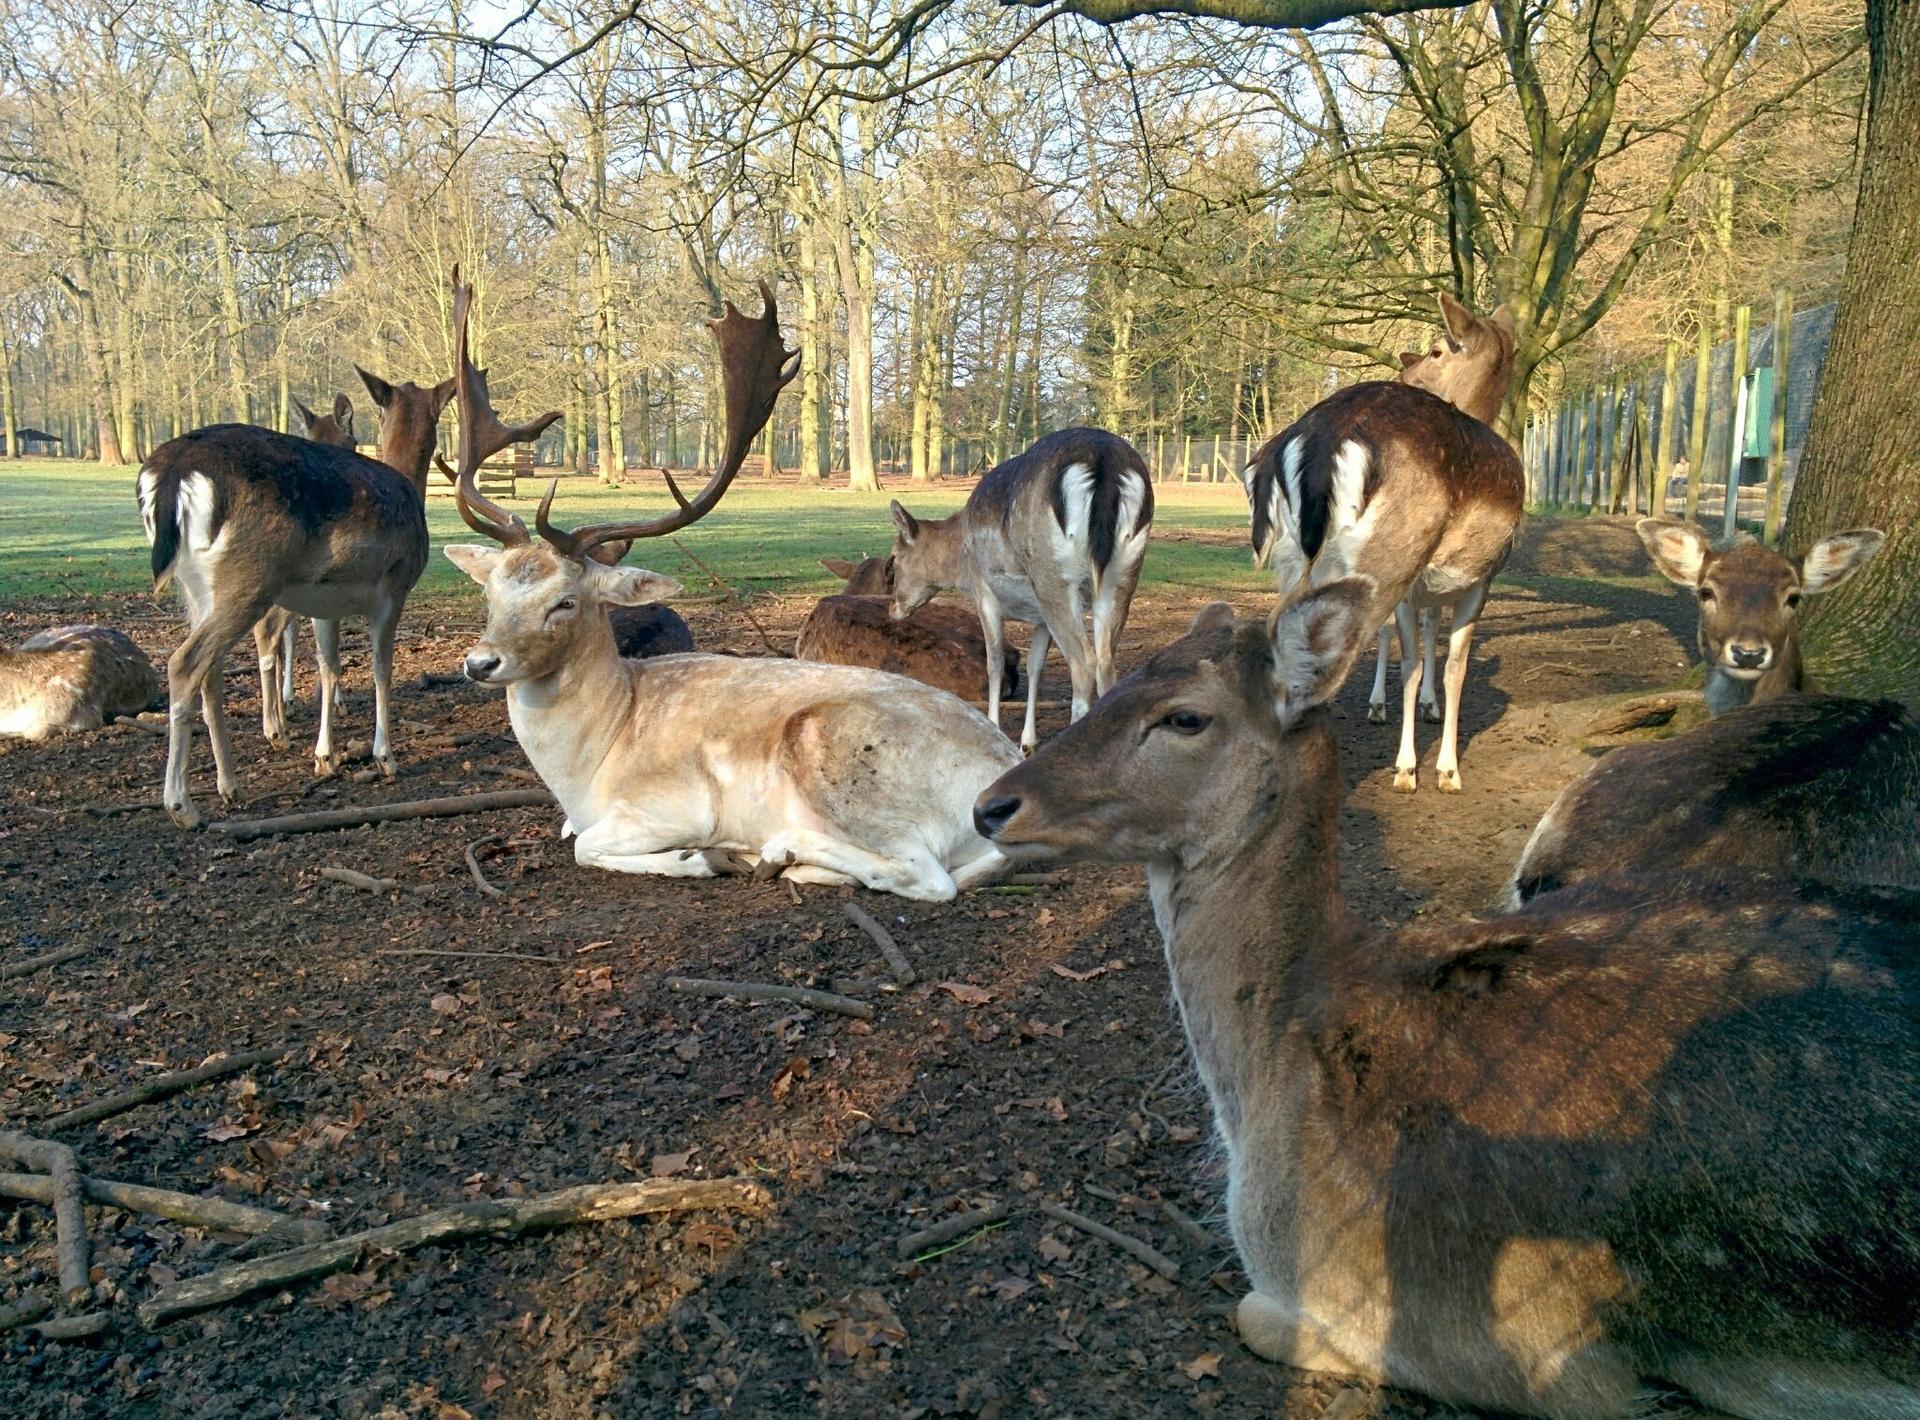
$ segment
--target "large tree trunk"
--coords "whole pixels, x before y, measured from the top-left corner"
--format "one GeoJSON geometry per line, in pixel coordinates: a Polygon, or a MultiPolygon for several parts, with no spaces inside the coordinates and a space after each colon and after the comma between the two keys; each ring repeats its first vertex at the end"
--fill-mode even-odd
{"type": "Polygon", "coordinates": [[[817,238],[816,216],[810,211],[796,211],[798,277],[801,289],[801,355],[799,437],[799,477],[802,482],[818,483],[825,479],[830,461],[827,398],[826,346],[822,340],[821,264],[817,238]]]}
{"type": "Polygon", "coordinates": [[[20,455],[16,436],[17,422],[12,353],[3,324],[0,324],[0,435],[4,436],[5,456],[9,459],[17,459],[20,455]]]}
{"type": "Polygon", "coordinates": [[[836,250],[843,301],[847,312],[847,414],[849,487],[856,491],[877,491],[879,487],[873,447],[873,318],[872,296],[873,260],[870,248],[855,250],[851,225],[842,221],[836,234],[836,250]]]}
{"type": "Polygon", "coordinates": [[[1888,695],[1920,704],[1920,473],[1920,430],[1904,380],[1899,378],[1920,323],[1920,73],[1920,0],[1867,0],[1870,110],[1856,213],[1844,282],[1786,527],[1785,547],[1797,554],[1826,532],[1866,525],[1886,531],[1887,545],[1850,583],[1814,602],[1804,630],[1811,662],[1824,684],[1858,694],[1888,695]]]}

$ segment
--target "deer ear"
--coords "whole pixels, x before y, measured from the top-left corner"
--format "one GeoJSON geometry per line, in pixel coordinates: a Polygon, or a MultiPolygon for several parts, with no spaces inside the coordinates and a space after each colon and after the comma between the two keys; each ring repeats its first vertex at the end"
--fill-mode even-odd
{"type": "Polygon", "coordinates": [[[1276,711],[1283,722],[1332,698],[1343,685],[1365,639],[1376,628],[1368,610],[1375,590],[1372,578],[1353,576],[1325,584],[1279,609],[1270,628],[1274,657],[1273,677],[1276,711]]]}
{"type": "Polygon", "coordinates": [[[456,391],[456,380],[451,377],[433,387],[431,393],[433,401],[433,418],[437,421],[446,406],[452,399],[456,391]]]}
{"type": "Polygon", "coordinates": [[[1803,590],[1810,594],[1829,590],[1842,584],[1879,551],[1885,540],[1885,534],[1877,529],[1866,528],[1839,532],[1822,539],[1811,548],[1802,560],[1800,571],[1803,590]]]}
{"type": "Polygon", "coordinates": [[[447,558],[474,581],[484,586],[504,549],[479,545],[451,544],[443,547],[443,551],[447,558]]]}
{"type": "Polygon", "coordinates": [[[609,542],[599,544],[589,550],[588,557],[592,560],[606,566],[614,566],[620,563],[631,549],[633,543],[633,539],[617,539],[609,542]]]}
{"type": "Polygon", "coordinates": [[[598,598],[603,604],[633,606],[663,601],[680,594],[684,587],[676,579],[641,568],[606,567],[595,564],[588,566],[587,571],[598,598]]]}
{"type": "Polygon", "coordinates": [[[353,415],[353,406],[348,396],[343,392],[338,392],[333,403],[333,414],[336,420],[341,423],[343,427],[350,427],[353,415]]]}
{"type": "Polygon", "coordinates": [[[1216,601],[1206,605],[1197,613],[1189,627],[1187,635],[1191,636],[1232,627],[1235,618],[1232,606],[1224,601],[1216,601]]]}
{"type": "Polygon", "coordinates": [[[1641,518],[1636,525],[1636,531],[1659,571],[1676,584],[1687,587],[1697,587],[1710,546],[1705,534],[1695,525],[1677,520],[1658,518],[1641,518]]]}
{"type": "Polygon", "coordinates": [[[355,368],[378,408],[386,409],[394,396],[394,390],[391,384],[356,365],[355,368]]]}
{"type": "Polygon", "coordinates": [[[1476,324],[1476,318],[1468,308],[1444,290],[1439,293],[1438,302],[1442,320],[1450,338],[1455,345],[1463,344],[1476,324]]]}
{"type": "Polygon", "coordinates": [[[293,399],[294,408],[308,430],[310,432],[318,417],[296,395],[293,399]]]}
{"type": "Polygon", "coordinates": [[[832,558],[824,558],[819,560],[823,567],[834,575],[844,580],[850,577],[855,569],[854,564],[844,559],[832,558]]]}
{"type": "Polygon", "coordinates": [[[1420,353],[1402,351],[1398,354],[1402,370],[1409,369],[1418,364],[1426,357],[1420,353]]]}
{"type": "Polygon", "coordinates": [[[890,514],[899,534],[901,541],[910,547],[919,533],[919,522],[897,501],[890,501],[890,514]]]}

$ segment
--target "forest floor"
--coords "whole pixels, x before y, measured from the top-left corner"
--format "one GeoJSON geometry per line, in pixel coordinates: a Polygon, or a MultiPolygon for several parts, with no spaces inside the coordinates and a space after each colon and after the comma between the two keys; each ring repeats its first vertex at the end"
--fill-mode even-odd
{"type": "MultiPolygon", "coordinates": [[[[284,1061],[65,1134],[89,1174],[267,1205],[347,1232],[462,1200],[661,1175],[758,1178],[774,1199],[767,1212],[621,1221],[366,1258],[359,1268],[145,1331],[130,1309],[163,1285],[258,1250],[234,1236],[89,1207],[96,1295],[117,1319],[103,1338],[67,1345],[0,1333],[0,1413],[13,1417],[518,1416],[1321,1416],[1345,1385],[1260,1362],[1237,1343],[1230,1312],[1244,1285],[1217,1220],[1222,1185],[1138,870],[1072,868],[1064,884],[930,905],[816,887],[624,877],[577,867],[550,809],[533,809],[240,843],[174,830],[155,809],[94,816],[86,808],[153,797],[164,746],[149,730],[122,726],[43,745],[0,745],[0,964],[80,943],[81,958],[0,984],[0,1119],[13,1128],[217,1053],[289,1045],[284,1061]],[[872,1001],[871,1021],[676,995],[662,981],[674,973],[834,988],[872,1001]],[[922,1260],[901,1261],[898,1240],[957,1208],[1010,1203],[1012,1221],[922,1260]],[[1051,1199],[1149,1242],[1180,1265],[1174,1281],[1032,1209],[1051,1199]],[[919,971],[920,985],[894,992],[872,945],[840,912],[848,896],[886,920],[919,971]],[[507,897],[481,897],[462,862],[466,844],[500,834],[485,870],[507,897]],[[328,865],[399,880],[400,892],[378,898],[318,875],[328,865]],[[1209,1225],[1206,1246],[1168,1222],[1165,1201],[1209,1225]]],[[[1674,683],[1689,659],[1691,610],[1650,574],[1628,522],[1534,522],[1481,620],[1464,719],[1462,795],[1389,791],[1396,728],[1365,724],[1369,656],[1341,697],[1343,882],[1355,911],[1378,924],[1470,916],[1489,903],[1542,809],[1585,762],[1562,703],[1674,683]]],[[[397,783],[313,782],[304,749],[273,753],[259,741],[253,677],[236,653],[228,686],[251,815],[515,787],[526,770],[496,692],[463,684],[416,688],[416,676],[455,669],[480,615],[471,589],[402,623],[397,783]],[[460,748],[418,748],[428,731],[475,734],[460,748]]],[[[1268,609],[1233,517],[1156,536],[1155,559],[1209,558],[1244,614],[1268,609]]],[[[55,1275],[51,1210],[0,1201],[0,1305],[55,1275]]],[[[1122,651],[1126,666],[1182,632],[1208,592],[1165,578],[1144,587],[1122,651]]],[[[0,642],[61,620],[104,619],[101,600],[51,590],[4,612],[0,642]]],[[[701,646],[763,654],[760,633],[732,603],[688,609],[701,646]]],[[[1339,1406],[1347,1417],[1448,1414],[1420,1398],[1363,1392],[1339,1406]]],[[[778,647],[789,647],[807,599],[759,597],[753,615],[778,647]]],[[[365,733],[371,710],[362,641],[348,655],[348,736],[365,733]]],[[[177,627],[143,598],[121,620],[158,659],[177,627]]],[[[203,809],[220,814],[200,741],[194,783],[203,809]]],[[[295,738],[313,729],[305,668],[295,738]]],[[[1419,727],[1427,784],[1437,728],[1419,727]]],[[[1057,659],[1045,693],[1066,695],[1057,659]]]]}

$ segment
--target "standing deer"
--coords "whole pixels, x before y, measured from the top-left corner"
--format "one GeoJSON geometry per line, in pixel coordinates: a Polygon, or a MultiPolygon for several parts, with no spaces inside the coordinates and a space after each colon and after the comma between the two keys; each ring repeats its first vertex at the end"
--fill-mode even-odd
{"type": "Polygon", "coordinates": [[[1113,683],[1113,652],[1124,626],[1147,546],[1154,502],[1149,471],[1139,453],[1125,440],[1103,430],[1076,427],[1051,434],[985,474],[960,512],[943,520],[918,520],[896,501],[890,505],[898,536],[892,552],[894,618],[905,619],[944,589],[964,596],[979,613],[986,653],[988,717],[998,725],[1005,620],[1011,618],[1033,626],[1028,656],[1028,698],[1020,745],[1028,753],[1039,743],[1035,723],[1039,684],[1048,646],[1056,643],[1068,665],[1075,720],[1113,683]]]}
{"type": "Polygon", "coordinates": [[[1379,612],[1378,659],[1368,718],[1383,723],[1388,616],[1398,626],[1403,684],[1401,736],[1393,787],[1408,793],[1419,787],[1414,727],[1417,701],[1431,705],[1430,652],[1423,668],[1415,648],[1416,623],[1451,606],[1444,722],[1435,768],[1441,790],[1459,792],[1458,719],[1474,625],[1493,577],[1505,563],[1524,507],[1524,471],[1512,447],[1491,428],[1511,381],[1515,348],[1514,319],[1505,307],[1482,319],[1442,292],[1443,337],[1424,355],[1404,354],[1396,382],[1361,382],[1330,395],[1261,447],[1245,471],[1256,565],[1272,564],[1282,598],[1353,573],[1371,578],[1379,612]]]}
{"type": "Polygon", "coordinates": [[[1644,1414],[1649,1379],[1678,1384],[1716,1409],[1753,1420],[1886,1420],[1920,1412],[1920,898],[1841,889],[1771,887],[1739,873],[1600,878],[1488,923],[1372,931],[1345,909],[1337,865],[1341,777],[1328,703],[1377,625],[1378,591],[1366,578],[1342,578],[1302,593],[1262,627],[1217,604],[1067,730],[980,795],[975,821],[1012,860],[1143,862],[1182,1020],[1227,1153],[1227,1219],[1251,1287],[1237,1308],[1240,1338],[1266,1359],[1420,1390],[1446,1403],[1565,1420],[1622,1420],[1644,1414]]]}
{"type": "MultiPolygon", "coordinates": [[[[900,621],[891,617],[892,571],[889,559],[866,557],[857,565],[841,559],[823,559],[822,565],[847,581],[845,593],[821,599],[805,619],[795,642],[797,659],[870,667],[906,675],[965,699],[980,699],[987,684],[986,643],[979,618],[964,608],[936,601],[925,604],[900,621]]],[[[1011,646],[1002,646],[1002,683],[1017,692],[1019,679],[1019,652],[1011,646]]]]}
{"type": "Polygon", "coordinates": [[[94,730],[115,717],[131,717],[148,708],[158,693],[159,681],[146,654],[123,632],[102,626],[80,625],[54,628],[35,634],[14,651],[0,649],[0,737],[45,738],[50,734],[94,730]]]}
{"type": "MultiPolygon", "coordinates": [[[[169,660],[169,745],[162,801],[174,823],[191,829],[202,821],[186,785],[193,701],[198,695],[213,749],[220,796],[231,804],[239,793],[224,715],[222,666],[228,648],[273,605],[314,618],[320,669],[320,722],[315,754],[318,774],[334,769],[333,720],[338,660],[337,618],[364,614],[370,621],[375,694],[374,761],[389,778],[395,771],[388,733],[391,672],[397,620],[429,554],[423,499],[439,414],[454,390],[452,379],[428,390],[410,382],[396,387],[362,370],[360,375],[383,412],[378,463],[349,451],[247,425],[215,425],[172,439],[155,450],[138,474],[137,491],[157,588],[177,580],[186,602],[191,629],[169,660]]],[[[537,436],[550,420],[518,430],[490,429],[500,445],[537,436]]]]}
{"type": "MultiPolygon", "coordinates": [[[[292,613],[277,606],[270,608],[254,626],[253,634],[259,671],[263,737],[276,749],[287,748],[287,708],[294,697],[295,619],[292,613]]],[[[343,393],[337,393],[331,414],[318,416],[296,397],[293,402],[309,441],[351,450],[356,447],[351,400],[343,393]]],[[[335,664],[335,711],[343,709],[335,664]]]]}
{"type": "MultiPolygon", "coordinates": [[[[456,494],[463,519],[500,546],[448,545],[446,555],[485,589],[489,618],[482,638],[465,656],[465,674],[475,682],[506,685],[510,720],[522,749],[567,814],[578,862],[615,871],[708,878],[756,860],[755,873],[813,883],[856,883],[913,898],[943,900],[998,873],[1005,860],[971,825],[972,797],[1018,755],[978,711],[920,683],[878,671],[778,660],[688,654],[644,661],[618,657],[605,609],[670,598],[680,585],[658,573],[598,562],[594,550],[616,541],[662,536],[696,523],[718,504],[799,363],[783,346],[772,296],[763,284],[764,315],[750,320],[732,307],[711,327],[719,347],[727,430],[723,458],[705,487],[690,501],[666,475],[677,508],[661,517],[563,530],[550,524],[551,484],[536,516],[537,541],[519,519],[486,499],[475,486],[478,453],[462,444],[456,494]]],[[[489,416],[484,381],[465,358],[465,288],[455,296],[461,355],[461,428],[489,416]]]]}
{"type": "Polygon", "coordinates": [[[1668,579],[1695,592],[1700,606],[1699,646],[1708,669],[1705,697],[1710,714],[1813,687],[1802,662],[1796,612],[1803,597],[1833,589],[1843,583],[1880,549],[1886,536],[1872,527],[1838,532],[1820,540],[1797,562],[1744,536],[1723,547],[1714,547],[1700,527],[1678,520],[1643,518],[1635,526],[1655,565],[1668,579]]]}

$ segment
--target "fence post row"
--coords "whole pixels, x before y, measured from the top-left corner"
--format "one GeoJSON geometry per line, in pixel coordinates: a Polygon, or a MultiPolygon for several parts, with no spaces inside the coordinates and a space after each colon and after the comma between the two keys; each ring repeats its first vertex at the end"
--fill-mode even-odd
{"type": "Polygon", "coordinates": [[[1787,393],[1789,386],[1789,352],[1793,305],[1791,292],[1783,287],[1775,295],[1772,360],[1773,388],[1763,540],[1770,546],[1777,542],[1783,514],[1787,427],[1787,393]]]}

